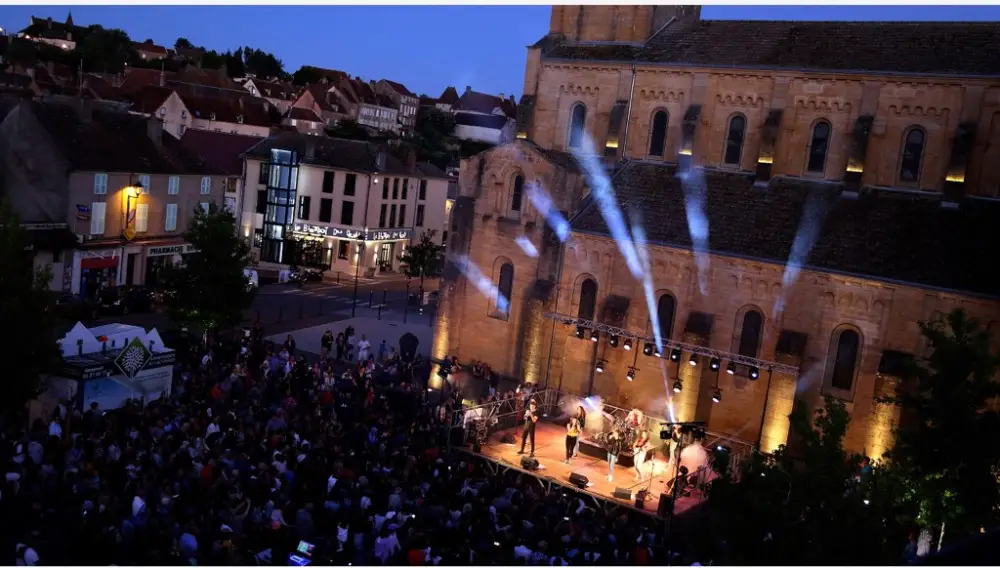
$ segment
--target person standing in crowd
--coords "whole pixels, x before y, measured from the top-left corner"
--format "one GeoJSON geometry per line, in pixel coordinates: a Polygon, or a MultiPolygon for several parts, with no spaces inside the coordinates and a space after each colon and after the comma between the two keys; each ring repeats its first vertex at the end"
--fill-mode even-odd
{"type": "Polygon", "coordinates": [[[565,443],[566,455],[565,463],[569,464],[578,442],[581,430],[579,421],[575,416],[570,418],[569,422],[567,424],[567,431],[565,443]]]}
{"type": "Polygon", "coordinates": [[[524,454],[526,443],[530,438],[531,446],[529,457],[534,457],[535,447],[535,440],[536,424],[538,419],[536,402],[533,398],[529,403],[529,407],[524,416],[524,423],[522,435],[522,442],[520,450],[518,453],[520,455],[524,454]]]}
{"type": "Polygon", "coordinates": [[[287,334],[286,339],[283,345],[283,349],[288,353],[289,357],[294,357],[296,350],[296,342],[291,334],[287,334]]]}
{"type": "Polygon", "coordinates": [[[321,360],[326,361],[330,356],[331,351],[333,347],[334,338],[332,333],[328,328],[325,332],[321,339],[321,360]]]}
{"type": "Polygon", "coordinates": [[[358,350],[358,361],[367,361],[369,357],[370,343],[367,339],[366,335],[362,334],[361,339],[357,346],[358,350]]]}
{"type": "Polygon", "coordinates": [[[622,449],[622,440],[621,435],[618,429],[614,429],[611,433],[608,439],[607,446],[607,458],[609,466],[607,478],[609,482],[613,482],[614,468],[622,449]]]}
{"type": "Polygon", "coordinates": [[[339,332],[336,337],[335,343],[336,347],[336,361],[340,362],[344,360],[345,356],[346,346],[346,337],[343,332],[339,332]]]}

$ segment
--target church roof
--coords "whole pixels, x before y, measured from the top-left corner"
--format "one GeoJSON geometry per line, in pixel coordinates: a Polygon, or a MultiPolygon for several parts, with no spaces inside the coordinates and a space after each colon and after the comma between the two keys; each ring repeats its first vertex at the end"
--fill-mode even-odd
{"type": "Polygon", "coordinates": [[[840,22],[699,20],[695,22],[671,25],[642,45],[564,42],[544,51],[545,58],[640,62],[711,67],[804,69],[822,71],[951,75],[1000,75],[1000,22],[840,22]]]}
{"type": "MultiPolygon", "coordinates": [[[[1000,242],[1000,201],[970,198],[954,207],[943,205],[939,197],[890,190],[865,188],[858,194],[845,194],[839,183],[777,177],[765,186],[755,186],[747,173],[705,171],[699,186],[705,187],[705,211],[709,224],[709,249],[717,254],[786,264],[804,216],[809,216],[803,227],[819,227],[815,242],[803,264],[805,268],[863,276],[875,280],[894,281],[1000,297],[1000,268],[990,260],[995,253],[995,243],[1000,242]]],[[[635,206],[641,209],[649,242],[689,250],[691,246],[683,189],[673,166],[650,162],[631,161],[616,174],[612,181],[619,205],[625,213],[635,206]]],[[[610,234],[596,202],[589,202],[572,220],[573,231],[605,235],[610,234]]]]}

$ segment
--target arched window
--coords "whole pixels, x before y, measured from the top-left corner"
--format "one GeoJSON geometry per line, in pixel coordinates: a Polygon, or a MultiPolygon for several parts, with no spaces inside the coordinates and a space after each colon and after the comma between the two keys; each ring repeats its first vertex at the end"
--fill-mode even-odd
{"type": "Polygon", "coordinates": [[[830,379],[830,386],[840,391],[851,391],[857,370],[861,345],[860,335],[854,330],[849,328],[840,330],[833,345],[835,350],[830,379]]]}
{"type": "Polygon", "coordinates": [[[746,129],[746,118],[742,115],[737,114],[732,117],[729,122],[724,158],[724,164],[737,166],[740,164],[746,129]]]}
{"type": "Polygon", "coordinates": [[[925,144],[925,133],[920,127],[911,127],[905,135],[901,159],[899,177],[900,182],[905,183],[915,183],[919,182],[919,178],[925,144]]]}
{"type": "Polygon", "coordinates": [[[578,148],[582,146],[585,131],[586,111],[586,106],[582,103],[577,103],[573,108],[571,112],[571,116],[568,146],[571,148],[578,148]]]}
{"type": "Polygon", "coordinates": [[[738,354],[748,357],[756,358],[759,353],[763,328],[763,315],[758,311],[751,309],[744,314],[742,323],[738,348],[738,354]]]}
{"type": "Polygon", "coordinates": [[[581,285],[578,312],[578,318],[585,320],[593,320],[596,312],[597,290],[598,290],[596,281],[588,277],[581,285]]]}
{"type": "Polygon", "coordinates": [[[502,319],[506,320],[510,313],[514,268],[512,264],[507,261],[500,269],[497,287],[498,291],[495,303],[495,313],[502,319]]]}
{"type": "Polygon", "coordinates": [[[671,338],[675,312],[676,303],[674,297],[669,294],[663,294],[659,299],[657,305],[657,314],[659,322],[660,335],[663,340],[667,340],[671,338]]]}
{"type": "Polygon", "coordinates": [[[513,184],[510,207],[512,211],[520,212],[523,198],[524,181],[524,177],[520,175],[516,175],[514,179],[513,184]]]}
{"type": "Polygon", "coordinates": [[[668,120],[668,113],[663,110],[655,112],[652,122],[649,151],[648,154],[652,156],[663,156],[665,148],[668,120]]]}
{"type": "Polygon", "coordinates": [[[825,121],[820,121],[814,125],[809,147],[806,171],[810,173],[817,173],[821,174],[825,172],[826,160],[828,151],[831,132],[831,124],[825,121]]]}

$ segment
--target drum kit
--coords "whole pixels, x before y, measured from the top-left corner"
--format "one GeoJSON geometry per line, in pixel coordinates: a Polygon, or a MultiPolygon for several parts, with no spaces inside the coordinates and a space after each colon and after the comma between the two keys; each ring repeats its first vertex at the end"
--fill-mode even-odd
{"type": "Polygon", "coordinates": [[[621,419],[615,419],[611,430],[598,433],[593,439],[607,448],[612,432],[618,432],[624,448],[631,449],[638,437],[638,429],[634,427],[625,420],[621,419]]]}

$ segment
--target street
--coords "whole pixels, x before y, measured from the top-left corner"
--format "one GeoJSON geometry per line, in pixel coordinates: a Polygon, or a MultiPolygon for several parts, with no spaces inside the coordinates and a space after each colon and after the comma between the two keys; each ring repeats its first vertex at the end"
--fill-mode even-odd
{"type": "MultiPolygon", "coordinates": [[[[246,312],[244,321],[250,323],[259,320],[269,334],[276,334],[347,319],[352,316],[352,305],[355,292],[354,280],[338,282],[307,283],[300,288],[289,284],[268,284],[261,286],[250,309],[246,312]]],[[[357,300],[354,315],[358,317],[379,319],[389,322],[431,324],[433,317],[434,301],[424,306],[422,311],[416,306],[406,306],[407,285],[404,279],[380,281],[361,278],[357,285],[357,300]]],[[[90,327],[112,323],[121,323],[166,329],[174,326],[164,314],[152,313],[137,313],[124,316],[110,316],[91,322],[90,327]]],[[[419,290],[419,283],[415,280],[410,283],[409,292],[415,295],[419,290]]],[[[436,289],[435,285],[427,287],[426,292],[436,289]]]]}

